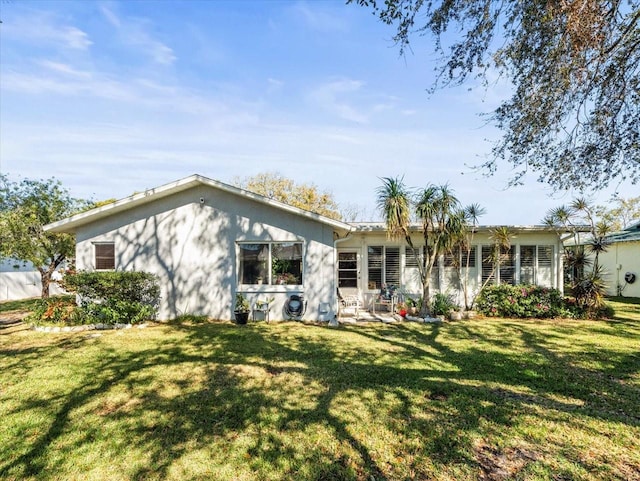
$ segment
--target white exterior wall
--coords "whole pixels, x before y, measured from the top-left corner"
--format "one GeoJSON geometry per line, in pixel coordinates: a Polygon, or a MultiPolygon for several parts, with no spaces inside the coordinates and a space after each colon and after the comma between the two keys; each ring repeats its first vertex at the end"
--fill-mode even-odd
{"type": "MultiPolygon", "coordinates": [[[[37,297],[41,297],[42,286],[40,273],[29,262],[25,265],[19,261],[14,261],[10,259],[6,259],[0,262],[0,301],[15,300],[37,297]]],[[[63,294],[64,292],[54,281],[50,285],[50,294],[53,295],[63,294]]]]}
{"type": "Polygon", "coordinates": [[[152,272],[160,277],[161,295],[160,319],[170,319],[182,314],[206,315],[219,319],[232,319],[236,292],[243,292],[252,305],[259,299],[275,298],[271,310],[271,319],[284,319],[283,306],[290,293],[303,293],[308,304],[304,319],[317,319],[320,303],[335,304],[333,228],[325,224],[207,186],[198,186],[109,217],[78,228],[77,237],[76,265],[78,269],[92,270],[94,266],[94,242],[115,242],[116,270],[131,270],[152,272]],[[238,286],[238,241],[303,241],[303,286],[238,286]]]}
{"type": "Polygon", "coordinates": [[[617,242],[609,246],[607,251],[599,255],[599,263],[603,266],[605,273],[605,280],[607,284],[607,295],[615,296],[618,295],[618,286],[623,287],[622,295],[626,297],[640,297],[640,241],[628,241],[626,242],[617,242]],[[625,284],[624,276],[626,272],[631,272],[636,274],[636,281],[632,284],[625,284]]]}
{"type": "MultiPolygon", "coordinates": [[[[387,237],[386,232],[380,231],[354,233],[350,239],[338,245],[338,251],[354,251],[358,252],[359,270],[358,280],[359,290],[364,299],[365,305],[369,306],[371,302],[379,293],[379,289],[368,289],[367,246],[386,246],[395,247],[400,246],[400,258],[401,288],[413,298],[418,298],[422,296],[422,288],[417,267],[405,267],[405,250],[406,242],[402,240],[392,240],[387,237]]],[[[524,230],[518,232],[511,242],[515,253],[515,282],[519,283],[520,263],[520,245],[548,246],[553,246],[552,272],[536,275],[536,283],[543,286],[557,288],[563,290],[562,246],[555,232],[528,231],[524,230]]],[[[481,269],[481,246],[493,244],[487,231],[474,234],[473,243],[476,247],[476,267],[468,269],[468,300],[472,300],[482,286],[481,269]]],[[[458,304],[464,305],[464,299],[462,290],[456,287],[457,275],[454,268],[449,267],[444,268],[442,256],[439,261],[439,281],[436,286],[432,285],[431,290],[432,295],[438,292],[443,292],[453,296],[458,304]]],[[[421,245],[423,241],[421,234],[413,234],[412,239],[415,246],[421,245]]],[[[343,289],[347,295],[350,289],[343,289]]]]}

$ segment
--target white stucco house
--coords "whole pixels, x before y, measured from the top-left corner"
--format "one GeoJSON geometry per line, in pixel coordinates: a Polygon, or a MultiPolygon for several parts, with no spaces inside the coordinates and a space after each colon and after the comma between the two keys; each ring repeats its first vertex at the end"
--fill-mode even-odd
{"type": "Polygon", "coordinates": [[[621,295],[628,297],[640,297],[640,221],[618,232],[606,237],[609,244],[606,252],[600,253],[599,262],[603,267],[607,284],[607,294],[612,296],[621,295]]]}
{"type": "MultiPolygon", "coordinates": [[[[100,269],[137,270],[155,273],[160,279],[162,300],[159,317],[167,320],[181,314],[202,314],[219,319],[233,319],[233,305],[236,292],[242,292],[252,304],[259,300],[273,299],[270,319],[286,319],[284,306],[291,295],[303,295],[306,302],[305,320],[332,319],[337,313],[338,300],[337,287],[346,294],[358,293],[366,307],[378,295],[383,285],[395,285],[418,297],[421,290],[414,258],[407,251],[403,242],[388,239],[383,223],[346,223],[293,207],[199,175],[186,178],[65,219],[47,226],[48,231],[74,233],[76,237],[76,268],[89,270],[100,269]]],[[[493,281],[515,283],[533,283],[562,289],[562,245],[556,231],[541,226],[521,227],[511,226],[516,235],[493,281]]],[[[478,228],[468,274],[471,289],[477,289],[493,270],[485,254],[490,245],[490,226],[478,228]]],[[[440,290],[459,297],[459,288],[448,259],[442,256],[433,277],[433,285],[440,290]]],[[[416,243],[421,234],[416,230],[416,243]]]]}

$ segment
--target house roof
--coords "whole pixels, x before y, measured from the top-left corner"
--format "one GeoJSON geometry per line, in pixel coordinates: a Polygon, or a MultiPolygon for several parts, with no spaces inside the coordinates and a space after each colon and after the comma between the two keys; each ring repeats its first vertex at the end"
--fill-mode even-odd
{"type": "Polygon", "coordinates": [[[295,207],[237,187],[233,186],[196,174],[171,183],[144,191],[102,206],[80,213],[45,226],[43,230],[51,232],[74,232],[80,227],[111,216],[174,194],[200,185],[210,187],[264,204],[269,205],[275,208],[328,225],[334,228],[349,231],[354,230],[351,225],[337,220],[295,207]]]}
{"type": "Polygon", "coordinates": [[[623,242],[640,241],[640,221],[627,227],[621,231],[610,234],[606,238],[610,243],[623,242]]]}
{"type": "MultiPolygon", "coordinates": [[[[544,225],[480,225],[475,227],[478,232],[488,232],[498,228],[506,227],[517,236],[518,233],[531,232],[542,232],[546,233],[551,232],[557,233],[557,228],[544,225]]],[[[356,232],[386,232],[386,225],[382,222],[356,222],[351,224],[354,228],[356,232]]],[[[411,232],[422,232],[422,225],[417,223],[410,225],[411,232]]]]}

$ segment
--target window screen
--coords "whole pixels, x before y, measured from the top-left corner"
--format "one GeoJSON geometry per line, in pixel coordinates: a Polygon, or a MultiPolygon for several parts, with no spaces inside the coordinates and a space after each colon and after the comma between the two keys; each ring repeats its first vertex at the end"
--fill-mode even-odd
{"type": "Polygon", "coordinates": [[[115,270],[115,243],[101,243],[99,244],[94,244],[95,254],[95,266],[96,270],[115,270]]]}

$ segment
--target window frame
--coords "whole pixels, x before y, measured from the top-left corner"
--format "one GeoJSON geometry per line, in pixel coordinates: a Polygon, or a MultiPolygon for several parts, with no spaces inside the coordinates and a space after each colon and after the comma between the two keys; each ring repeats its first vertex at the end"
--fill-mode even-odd
{"type": "Polygon", "coordinates": [[[403,280],[402,246],[397,244],[390,245],[378,244],[366,245],[367,256],[366,260],[367,270],[367,291],[379,291],[384,286],[390,284],[390,280],[388,278],[387,271],[397,270],[397,284],[391,284],[399,288],[402,284],[403,280]],[[379,265],[372,267],[371,260],[371,254],[370,249],[381,249],[381,253],[374,255],[380,256],[379,265]],[[371,271],[380,271],[380,286],[377,286],[377,279],[371,279],[371,271]],[[392,263],[392,258],[387,256],[387,249],[395,251],[393,255],[396,256],[395,261],[395,267],[392,263]]]}
{"type": "Polygon", "coordinates": [[[102,241],[100,242],[93,242],[93,263],[95,271],[112,271],[116,270],[116,262],[115,245],[115,241],[102,241]],[[98,249],[104,247],[111,247],[112,254],[111,256],[103,255],[99,255],[98,249]],[[106,260],[109,261],[110,259],[112,267],[99,267],[99,263],[100,264],[106,260]]]}
{"type": "Polygon", "coordinates": [[[254,288],[261,286],[265,286],[272,289],[281,286],[293,286],[300,287],[304,286],[305,278],[305,253],[306,245],[304,241],[298,240],[244,240],[240,241],[236,241],[237,251],[236,271],[237,279],[237,285],[245,287],[254,288]],[[277,283],[275,280],[276,276],[274,272],[274,246],[283,245],[300,245],[300,283],[291,284],[289,283],[277,283]],[[264,261],[266,264],[265,269],[266,279],[262,276],[257,276],[263,278],[263,282],[249,283],[244,282],[242,250],[242,245],[255,245],[267,247],[267,257],[264,261]]]}

